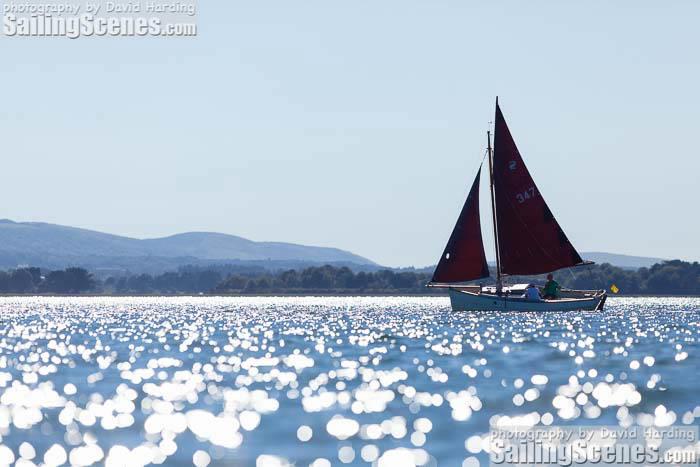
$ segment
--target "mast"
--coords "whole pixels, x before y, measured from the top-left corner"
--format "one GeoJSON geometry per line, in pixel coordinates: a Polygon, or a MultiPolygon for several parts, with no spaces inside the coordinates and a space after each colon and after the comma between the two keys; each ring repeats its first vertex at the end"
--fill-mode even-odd
{"type": "Polygon", "coordinates": [[[492,213],[493,231],[495,243],[496,261],[496,284],[497,293],[500,293],[502,289],[501,268],[500,263],[500,251],[498,239],[498,235],[496,215],[495,190],[494,189],[493,164],[493,151],[491,145],[491,136],[490,131],[487,131],[488,151],[489,164],[490,186],[492,213]]]}

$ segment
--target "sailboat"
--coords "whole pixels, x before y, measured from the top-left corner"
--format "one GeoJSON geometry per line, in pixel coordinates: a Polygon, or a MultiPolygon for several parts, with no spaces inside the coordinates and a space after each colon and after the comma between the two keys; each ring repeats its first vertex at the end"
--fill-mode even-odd
{"type": "Polygon", "coordinates": [[[491,144],[491,131],[487,132],[491,206],[496,255],[496,286],[466,285],[490,277],[482,238],[479,207],[480,166],[458,219],[428,286],[447,288],[453,311],[551,311],[602,310],[607,296],[605,290],[561,290],[560,296],[555,299],[527,300],[523,295],[529,284],[506,285],[505,280],[508,276],[545,274],[564,268],[593,264],[582,259],[565,234],[540,193],[525,164],[515,143],[496,99],[496,105],[493,148],[491,144]]]}

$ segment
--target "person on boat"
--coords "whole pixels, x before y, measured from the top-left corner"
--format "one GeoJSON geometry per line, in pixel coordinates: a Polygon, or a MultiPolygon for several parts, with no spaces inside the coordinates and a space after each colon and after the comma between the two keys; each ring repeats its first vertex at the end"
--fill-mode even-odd
{"type": "Polygon", "coordinates": [[[525,290],[524,295],[523,293],[522,298],[524,298],[529,301],[540,301],[541,299],[540,293],[537,287],[533,284],[529,284],[525,290]]]}
{"type": "Polygon", "coordinates": [[[543,299],[558,299],[560,296],[560,292],[561,288],[558,282],[554,280],[553,275],[551,273],[547,275],[547,281],[545,284],[543,291],[544,295],[543,299]]]}

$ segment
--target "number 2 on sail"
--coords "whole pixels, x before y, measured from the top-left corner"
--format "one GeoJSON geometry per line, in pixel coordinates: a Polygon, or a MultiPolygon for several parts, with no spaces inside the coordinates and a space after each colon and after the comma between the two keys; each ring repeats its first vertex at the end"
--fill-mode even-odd
{"type": "Polygon", "coordinates": [[[516,196],[517,201],[522,204],[523,203],[527,200],[535,197],[536,193],[536,190],[534,186],[527,188],[524,192],[520,193],[517,193],[516,196]]]}

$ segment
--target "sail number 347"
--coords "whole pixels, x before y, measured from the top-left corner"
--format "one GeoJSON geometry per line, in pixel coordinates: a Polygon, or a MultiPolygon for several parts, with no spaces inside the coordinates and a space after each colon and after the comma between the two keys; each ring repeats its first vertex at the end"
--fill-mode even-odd
{"type": "Polygon", "coordinates": [[[534,186],[528,188],[524,191],[516,194],[516,198],[518,202],[522,204],[523,203],[529,199],[533,198],[537,195],[536,190],[534,186]]]}

